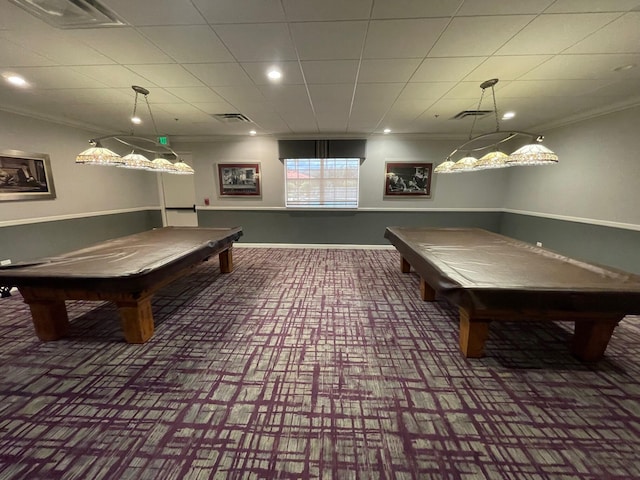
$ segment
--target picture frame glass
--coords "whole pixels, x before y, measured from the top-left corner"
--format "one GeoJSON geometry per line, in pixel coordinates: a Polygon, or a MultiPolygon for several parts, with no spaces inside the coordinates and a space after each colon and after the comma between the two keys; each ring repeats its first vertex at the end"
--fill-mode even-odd
{"type": "Polygon", "coordinates": [[[386,162],[385,167],[385,196],[415,196],[430,197],[431,193],[431,182],[433,167],[433,163],[423,162],[386,162]]]}
{"type": "Polygon", "coordinates": [[[49,155],[42,153],[32,153],[15,150],[0,151],[0,201],[16,201],[50,199],[56,198],[49,155]]]}
{"type": "Polygon", "coordinates": [[[219,191],[221,196],[261,196],[260,173],[260,167],[259,163],[219,163],[218,166],[219,191]]]}

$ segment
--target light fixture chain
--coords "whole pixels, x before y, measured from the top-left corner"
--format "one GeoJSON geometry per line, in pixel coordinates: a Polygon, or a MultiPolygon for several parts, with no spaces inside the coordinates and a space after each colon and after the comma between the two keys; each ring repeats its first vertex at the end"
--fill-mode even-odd
{"type": "MultiPolygon", "coordinates": [[[[474,117],[469,135],[469,140],[473,139],[472,138],[473,132],[478,115],[477,113],[474,117]]],[[[477,112],[479,113],[485,91],[484,87],[483,89],[482,87],[482,91],[476,111],[477,112]]]]}
{"type": "Polygon", "coordinates": [[[495,94],[494,86],[491,86],[494,108],[496,124],[496,132],[500,132],[499,117],[497,108],[497,104],[495,94]]]}
{"type": "Polygon", "coordinates": [[[149,96],[145,95],[144,96],[149,113],[152,123],[154,129],[154,133],[157,139],[158,135],[158,132],[157,127],[150,105],[148,101],[148,97],[149,96]]]}
{"type": "Polygon", "coordinates": [[[132,118],[131,126],[130,135],[134,136],[135,124],[133,121],[134,118],[136,118],[137,107],[138,99],[138,92],[135,93],[133,112],[132,113],[131,120],[132,118]]]}

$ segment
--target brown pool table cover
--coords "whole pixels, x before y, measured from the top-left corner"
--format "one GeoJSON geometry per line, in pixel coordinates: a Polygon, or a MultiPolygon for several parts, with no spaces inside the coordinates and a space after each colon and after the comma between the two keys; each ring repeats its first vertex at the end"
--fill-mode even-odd
{"type": "Polygon", "coordinates": [[[15,264],[0,269],[0,284],[26,286],[54,285],[58,287],[89,287],[110,290],[116,281],[118,290],[126,289],[131,291],[143,289],[152,284],[159,276],[178,271],[191,264],[227,249],[242,235],[242,227],[225,228],[172,227],[164,227],[110,240],[62,255],[44,258],[32,262],[15,264]]]}
{"type": "Polygon", "coordinates": [[[573,259],[548,250],[481,229],[412,227],[387,227],[385,236],[409,263],[434,290],[458,305],[476,310],[515,309],[547,309],[563,311],[618,312],[625,314],[640,314],[640,276],[634,274],[573,259]]]}

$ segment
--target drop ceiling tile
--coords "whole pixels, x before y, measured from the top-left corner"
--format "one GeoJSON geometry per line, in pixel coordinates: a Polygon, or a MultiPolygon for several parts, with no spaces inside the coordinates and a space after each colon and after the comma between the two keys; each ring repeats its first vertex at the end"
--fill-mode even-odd
{"type": "Polygon", "coordinates": [[[626,14],[592,34],[565,51],[564,53],[640,53],[640,12],[632,12],[626,14]]]}
{"type": "Polygon", "coordinates": [[[343,84],[337,85],[309,85],[309,91],[315,112],[336,110],[340,112],[348,112],[350,108],[354,90],[352,85],[343,84]]]}
{"type": "Polygon", "coordinates": [[[284,13],[282,9],[280,0],[242,0],[242,3],[235,0],[193,0],[194,4],[210,24],[239,23],[280,22],[285,21],[284,13]]]}
{"type": "Polygon", "coordinates": [[[105,4],[127,23],[138,26],[157,25],[187,25],[206,24],[206,21],[194,7],[190,0],[156,0],[150,1],[112,0],[108,0],[105,4]]]}
{"type": "Polygon", "coordinates": [[[564,97],[568,97],[585,95],[609,83],[607,80],[589,79],[578,79],[576,80],[537,80],[533,81],[523,80],[516,80],[503,87],[499,92],[499,97],[505,99],[511,97],[523,97],[535,99],[542,97],[556,97],[561,100],[564,97]]]}
{"type": "Polygon", "coordinates": [[[25,67],[20,69],[20,73],[28,80],[33,88],[40,89],[44,89],[61,88],[65,89],[102,87],[107,86],[103,83],[72,70],[67,67],[59,66],[51,66],[49,67],[25,67]]]}
{"type": "Polygon", "coordinates": [[[173,118],[179,118],[180,121],[205,121],[211,119],[210,115],[203,112],[192,105],[182,102],[177,103],[166,103],[154,104],[153,107],[154,118],[162,119],[163,112],[166,117],[173,118]]]}
{"type": "Polygon", "coordinates": [[[86,44],[114,62],[122,64],[148,64],[169,63],[174,62],[171,58],[136,31],[130,28],[102,28],[100,29],[81,29],[68,31],[68,35],[75,37],[77,47],[82,49],[82,44],[86,44]]]}
{"type": "Polygon", "coordinates": [[[307,84],[324,84],[347,83],[355,83],[358,66],[358,60],[322,60],[320,61],[301,61],[305,80],[307,84]]]}
{"type": "Polygon", "coordinates": [[[618,101],[622,101],[626,98],[632,100],[636,103],[640,102],[640,90],[638,87],[638,78],[628,78],[624,79],[618,79],[600,86],[587,94],[589,97],[594,96],[600,97],[605,96],[612,98],[617,97],[618,101]]]}
{"type": "Polygon", "coordinates": [[[281,116],[274,112],[261,111],[257,111],[252,114],[244,114],[250,118],[255,125],[258,133],[285,131],[289,129],[288,125],[284,121],[281,116]]]}
{"type": "Polygon", "coordinates": [[[332,112],[317,112],[316,117],[319,131],[326,134],[339,133],[343,133],[347,131],[348,123],[348,113],[340,112],[330,111],[332,112]]]}
{"type": "Polygon", "coordinates": [[[451,58],[426,58],[411,79],[411,82],[426,82],[449,81],[456,81],[466,76],[482,63],[488,57],[455,57],[451,58]]]}
{"type": "Polygon", "coordinates": [[[282,119],[289,127],[293,131],[299,134],[314,134],[319,132],[318,125],[315,117],[309,112],[289,111],[281,114],[282,119]]]}
{"type": "Polygon", "coordinates": [[[176,26],[146,27],[139,29],[141,33],[174,60],[183,63],[202,63],[225,62],[233,61],[234,59],[218,37],[208,25],[197,25],[195,26],[176,26]]]}
{"type": "Polygon", "coordinates": [[[448,23],[448,19],[439,18],[437,19],[415,19],[393,20],[375,20],[370,23],[364,53],[364,58],[422,58],[427,55],[448,23]]]}
{"type": "Polygon", "coordinates": [[[438,131],[457,133],[463,132],[468,134],[471,127],[471,119],[467,118],[463,120],[450,120],[456,115],[462,111],[471,108],[468,99],[454,98],[447,98],[436,101],[425,110],[425,112],[416,120],[420,122],[426,120],[435,122],[442,127],[438,131]]]}
{"type": "Polygon", "coordinates": [[[520,56],[493,56],[488,58],[470,73],[462,78],[466,81],[471,81],[482,82],[488,79],[497,78],[502,81],[514,80],[519,78],[551,58],[551,55],[522,55],[520,56]]]}
{"type": "Polygon", "coordinates": [[[125,92],[121,89],[103,88],[87,88],[83,89],[53,89],[43,90],[43,94],[47,96],[49,100],[61,103],[94,105],[101,104],[117,104],[123,113],[130,113],[133,106],[135,94],[132,90],[125,92]]]}
{"type": "Polygon", "coordinates": [[[259,87],[263,97],[277,109],[277,106],[289,104],[308,104],[309,102],[307,91],[304,85],[264,85],[259,87]]]}
{"type": "Polygon", "coordinates": [[[91,78],[100,83],[104,83],[111,87],[123,87],[135,85],[139,85],[147,88],[157,86],[145,78],[137,74],[125,67],[118,65],[94,65],[92,66],[81,66],[69,67],[74,71],[91,78]]]}
{"type": "Polygon", "coordinates": [[[359,59],[367,25],[365,21],[348,21],[346,22],[319,22],[297,23],[291,24],[291,29],[297,48],[298,55],[301,60],[322,60],[359,59]]]}
{"type": "Polygon", "coordinates": [[[457,14],[459,16],[505,15],[524,14],[539,14],[546,11],[544,10],[554,3],[554,0],[512,0],[508,1],[500,0],[474,0],[464,2],[457,14]]]}
{"type": "Polygon", "coordinates": [[[255,85],[282,84],[300,84],[304,83],[299,63],[291,61],[292,62],[274,62],[266,63],[262,62],[242,63],[241,66],[247,73],[255,85]],[[275,67],[281,71],[283,75],[281,79],[277,82],[271,81],[267,76],[267,72],[271,67],[275,67]]]}
{"type": "Polygon", "coordinates": [[[615,71],[615,68],[626,65],[640,65],[640,54],[583,54],[581,55],[559,55],[554,57],[522,76],[519,80],[543,80],[566,79],[613,79],[631,76],[636,77],[640,76],[640,68],[634,68],[623,71],[615,71]]]}
{"type": "Polygon", "coordinates": [[[337,20],[353,20],[368,19],[370,13],[373,0],[323,0],[321,3],[316,0],[283,0],[287,21],[314,21],[337,20]]]}
{"type": "Polygon", "coordinates": [[[609,0],[605,1],[599,0],[556,0],[544,13],[567,13],[590,12],[625,12],[633,9],[637,9],[639,5],[637,0],[609,0]]]}
{"type": "Polygon", "coordinates": [[[411,83],[407,84],[400,94],[399,99],[401,101],[412,101],[420,103],[424,101],[434,101],[442,97],[456,85],[456,82],[424,82],[422,83],[411,83]]]}
{"type": "Polygon", "coordinates": [[[174,87],[172,88],[166,88],[165,90],[180,99],[186,102],[191,103],[200,102],[198,103],[213,102],[223,102],[224,100],[217,94],[207,87],[174,87]]]}
{"type": "Polygon", "coordinates": [[[451,22],[443,34],[429,53],[429,57],[487,56],[492,54],[526,25],[536,17],[529,15],[506,15],[503,16],[455,17],[451,22]],[[490,32],[490,34],[483,33],[490,32]]]}
{"type": "Polygon", "coordinates": [[[452,16],[463,2],[463,0],[376,0],[373,9],[372,18],[377,19],[389,19],[441,17],[448,17],[452,16]]]}
{"type": "Polygon", "coordinates": [[[221,101],[219,102],[192,102],[192,105],[208,115],[226,113],[237,113],[237,109],[232,105],[227,102],[221,101]]]}
{"type": "Polygon", "coordinates": [[[407,82],[412,76],[420,63],[421,59],[364,59],[361,63],[358,79],[358,83],[380,83],[407,82]]]}
{"type": "Polygon", "coordinates": [[[7,1],[5,1],[0,3],[0,30],[22,31],[34,29],[39,29],[48,26],[41,21],[21,8],[7,1]]]}
{"type": "Polygon", "coordinates": [[[0,67],[4,70],[17,67],[38,66],[44,66],[55,65],[55,61],[38,54],[10,41],[8,32],[0,31],[0,40],[5,48],[0,50],[0,67]]]}
{"type": "Polygon", "coordinates": [[[215,25],[214,30],[218,35],[237,61],[244,62],[263,61],[261,62],[296,60],[296,55],[286,23],[261,23],[255,24],[215,25]]]}
{"type": "MultiPolygon", "coordinates": [[[[150,104],[167,103],[178,103],[183,101],[179,99],[170,93],[166,90],[162,88],[157,87],[155,88],[149,88],[150,93],[148,94],[147,99],[150,104]]],[[[131,88],[121,88],[117,89],[130,98],[131,105],[133,105],[135,94],[131,88]]],[[[144,97],[139,97],[139,102],[144,102],[144,97]]]]}
{"type": "Polygon", "coordinates": [[[17,30],[9,32],[3,32],[9,39],[13,43],[19,45],[21,50],[28,54],[33,51],[53,63],[61,65],[77,65],[110,64],[114,63],[113,60],[102,54],[95,49],[67,36],[59,31],[52,28],[40,28],[36,29],[31,29],[17,30]]]}
{"type": "Polygon", "coordinates": [[[239,64],[235,63],[216,63],[186,64],[182,66],[205,84],[213,87],[224,86],[249,85],[253,82],[239,64]]]}
{"type": "Polygon", "coordinates": [[[597,14],[565,14],[543,15],[536,18],[495,53],[499,55],[555,54],[562,52],[583,39],[592,32],[602,27],[616,18],[617,14],[599,13],[597,14]]]}
{"type": "Polygon", "coordinates": [[[246,86],[229,86],[215,87],[214,91],[220,95],[223,99],[241,109],[244,105],[253,104],[259,104],[265,102],[266,100],[259,89],[251,84],[246,86]]]}
{"type": "Polygon", "coordinates": [[[388,110],[380,122],[382,128],[390,128],[395,132],[403,125],[409,123],[421,115],[426,109],[430,105],[420,104],[413,101],[396,101],[392,107],[388,110]]]}
{"type": "MultiPolygon", "coordinates": [[[[463,81],[458,83],[451,89],[447,92],[444,98],[453,99],[467,99],[471,102],[475,101],[474,108],[477,108],[482,94],[482,89],[478,82],[463,81]]],[[[491,105],[492,101],[490,89],[485,91],[485,94],[483,99],[483,103],[480,109],[488,109],[491,105]]],[[[500,85],[503,86],[510,82],[501,82],[500,85]]]]}
{"type": "Polygon", "coordinates": [[[363,110],[365,105],[371,105],[371,108],[377,108],[381,107],[387,110],[394,102],[402,90],[404,85],[403,83],[387,83],[383,84],[358,84],[354,98],[354,108],[357,107],[363,110]]]}
{"type": "MultiPolygon", "coordinates": [[[[347,129],[348,132],[364,134],[369,134],[374,132],[380,124],[382,120],[382,115],[376,115],[376,112],[370,111],[354,112],[349,118],[347,129]]],[[[379,129],[381,134],[385,127],[381,126],[379,129]]]]}
{"type": "Polygon", "coordinates": [[[143,77],[149,81],[161,87],[182,87],[203,86],[202,82],[190,73],[180,65],[176,64],[161,64],[159,65],[130,65],[129,68],[135,73],[143,77]]]}

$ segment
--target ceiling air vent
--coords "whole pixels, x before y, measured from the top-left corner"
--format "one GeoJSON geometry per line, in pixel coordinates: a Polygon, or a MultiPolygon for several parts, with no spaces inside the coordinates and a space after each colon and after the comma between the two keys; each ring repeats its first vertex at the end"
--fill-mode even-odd
{"type": "Polygon", "coordinates": [[[238,113],[223,113],[221,114],[212,114],[211,116],[217,120],[223,123],[229,124],[244,123],[251,123],[250,119],[242,114],[238,113]]]}
{"type": "Polygon", "coordinates": [[[22,8],[31,14],[55,27],[65,29],[123,26],[127,24],[116,16],[116,14],[97,0],[9,0],[14,4],[22,8]]]}
{"type": "Polygon", "coordinates": [[[453,117],[453,119],[463,119],[467,117],[482,117],[488,114],[494,113],[493,112],[493,110],[466,110],[460,112],[453,117]]]}

